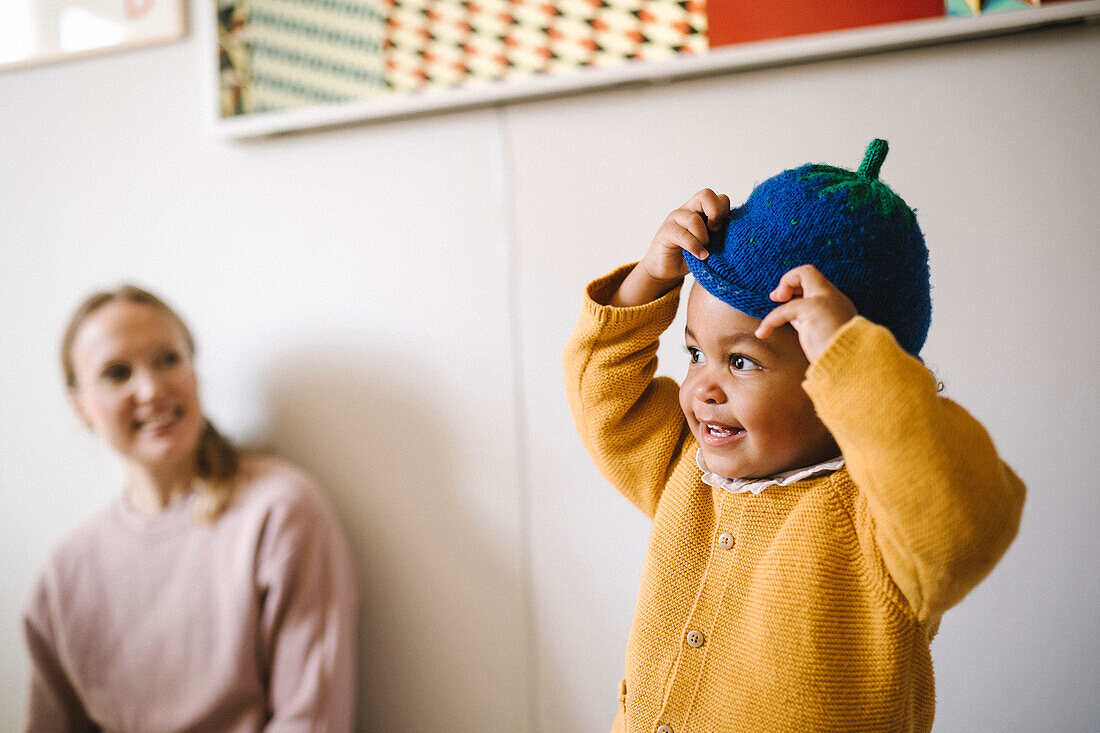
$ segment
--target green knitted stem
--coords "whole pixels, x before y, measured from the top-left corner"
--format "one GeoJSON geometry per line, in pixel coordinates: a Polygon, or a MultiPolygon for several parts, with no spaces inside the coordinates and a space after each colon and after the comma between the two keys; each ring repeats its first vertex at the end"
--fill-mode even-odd
{"type": "Polygon", "coordinates": [[[849,211],[854,212],[870,204],[883,219],[890,219],[900,209],[907,219],[912,220],[912,212],[904,202],[877,176],[888,150],[887,140],[875,139],[868,146],[863,162],[856,173],[846,169],[823,164],[809,164],[803,167],[799,179],[813,181],[822,187],[818,190],[818,197],[826,197],[842,191],[847,194],[849,211]]]}
{"type": "Polygon", "coordinates": [[[864,159],[856,174],[870,180],[877,180],[880,169],[888,151],[888,145],[887,141],[880,139],[874,139],[868,146],[864,159]]]}

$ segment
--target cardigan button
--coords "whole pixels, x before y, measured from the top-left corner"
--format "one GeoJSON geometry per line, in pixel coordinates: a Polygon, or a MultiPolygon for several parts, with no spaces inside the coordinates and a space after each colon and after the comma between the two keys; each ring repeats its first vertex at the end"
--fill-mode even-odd
{"type": "Polygon", "coordinates": [[[673,729],[670,726],[662,724],[656,728],[656,733],[673,733],[673,729]]]}
{"type": "Polygon", "coordinates": [[[694,630],[687,632],[685,639],[688,645],[693,648],[700,648],[705,642],[704,636],[701,631],[694,630]]]}
{"type": "Polygon", "coordinates": [[[735,542],[733,536],[728,533],[723,533],[718,536],[718,545],[721,549],[728,550],[733,548],[735,542]]]}

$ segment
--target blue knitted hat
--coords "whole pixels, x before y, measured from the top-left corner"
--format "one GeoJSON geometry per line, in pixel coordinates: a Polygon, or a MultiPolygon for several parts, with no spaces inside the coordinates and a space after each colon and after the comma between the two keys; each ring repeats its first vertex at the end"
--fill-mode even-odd
{"type": "Polygon", "coordinates": [[[768,298],[784,273],[799,265],[812,264],[854,303],[859,314],[888,328],[906,351],[917,356],[926,339],[931,315],[928,251],[913,211],[877,176],[888,149],[887,141],[876,139],[869,144],[862,164],[857,172],[822,164],[808,164],[781,173],[757,185],[743,206],[732,211],[724,229],[712,233],[708,259],[700,260],[684,250],[684,258],[696,280],[712,295],[746,314],[761,319],[779,305],[768,298]]]}

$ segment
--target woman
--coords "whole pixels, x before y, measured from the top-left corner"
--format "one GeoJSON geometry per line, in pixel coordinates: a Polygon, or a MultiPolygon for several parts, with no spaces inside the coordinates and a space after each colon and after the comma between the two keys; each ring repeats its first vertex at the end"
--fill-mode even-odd
{"type": "Polygon", "coordinates": [[[208,731],[351,730],[354,717],[356,613],[355,569],[337,520],[314,481],[297,469],[272,457],[240,453],[203,417],[193,363],[194,342],[184,322],[156,296],[138,288],[126,286],[89,297],[73,315],[62,343],[61,357],[70,401],[78,417],[123,459],[127,478],[124,494],[75,530],[48,556],[28,603],[23,626],[32,664],[27,730],[208,731]]]}

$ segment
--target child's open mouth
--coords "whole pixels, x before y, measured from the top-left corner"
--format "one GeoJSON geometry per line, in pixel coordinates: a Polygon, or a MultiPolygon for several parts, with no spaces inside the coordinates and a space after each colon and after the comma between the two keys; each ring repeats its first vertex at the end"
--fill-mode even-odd
{"type": "Polygon", "coordinates": [[[710,446],[719,446],[724,445],[736,440],[745,435],[745,430],[739,427],[729,426],[717,423],[706,422],[701,424],[700,435],[702,442],[710,446]]]}

